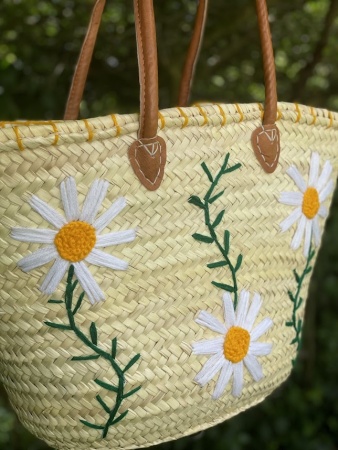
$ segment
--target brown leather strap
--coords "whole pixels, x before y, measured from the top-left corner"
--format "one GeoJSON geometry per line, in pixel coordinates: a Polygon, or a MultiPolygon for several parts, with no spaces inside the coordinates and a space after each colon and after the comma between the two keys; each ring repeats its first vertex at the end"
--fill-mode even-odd
{"type": "Polygon", "coordinates": [[[82,47],[75,71],[66,106],[64,117],[65,120],[77,119],[78,118],[80,103],[83,96],[84,89],[89,69],[100,23],[106,0],[96,0],[91,17],[87,32],[82,47]]]}
{"type": "Polygon", "coordinates": [[[272,173],[276,170],[278,164],[280,153],[280,134],[277,126],[275,122],[277,113],[277,92],[275,67],[272,42],[270,30],[266,0],[256,0],[256,6],[260,35],[264,73],[265,91],[265,104],[263,120],[263,124],[254,130],[251,137],[251,141],[254,152],[258,160],[265,172],[272,173]]]}
{"type": "Polygon", "coordinates": [[[178,101],[178,106],[187,106],[189,100],[195,69],[203,39],[208,6],[208,0],[199,0],[193,33],[192,37],[186,58],[182,75],[180,85],[178,101]]]}
{"type": "Polygon", "coordinates": [[[265,125],[275,123],[277,114],[277,89],[275,65],[272,42],[271,34],[270,30],[266,0],[256,0],[256,6],[260,36],[263,62],[265,90],[265,103],[263,123],[265,125]]]}
{"type": "Polygon", "coordinates": [[[152,138],[157,135],[158,121],[158,70],[157,51],[156,32],[153,5],[153,0],[134,0],[134,9],[138,59],[140,88],[140,115],[139,138],[152,138]]]}

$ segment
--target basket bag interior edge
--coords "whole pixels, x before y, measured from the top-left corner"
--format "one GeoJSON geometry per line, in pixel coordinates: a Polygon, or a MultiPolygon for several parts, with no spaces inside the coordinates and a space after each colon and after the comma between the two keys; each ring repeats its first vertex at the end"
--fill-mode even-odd
{"type": "MultiPolygon", "coordinates": [[[[306,295],[337,177],[338,114],[297,104],[277,103],[275,68],[265,0],[255,0],[261,39],[266,91],[264,109],[261,104],[207,104],[158,110],[158,89],[155,27],[152,0],[134,1],[141,92],[140,115],[118,114],[93,119],[38,122],[0,122],[0,317],[0,379],[21,422],[33,433],[56,449],[127,449],[145,447],[194,433],[223,421],[260,402],[288,377],[300,346],[306,295]]],[[[199,37],[202,33],[207,1],[200,1],[199,37]]],[[[197,38],[191,52],[195,59],[200,42],[197,38]]]]}

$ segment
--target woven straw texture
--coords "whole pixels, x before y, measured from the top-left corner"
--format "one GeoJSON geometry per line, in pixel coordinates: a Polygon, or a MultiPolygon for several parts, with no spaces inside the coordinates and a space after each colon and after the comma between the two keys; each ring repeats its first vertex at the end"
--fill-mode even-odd
{"type": "MultiPolygon", "coordinates": [[[[294,104],[279,103],[277,123],[281,134],[281,156],[277,171],[270,175],[264,173],[254,155],[250,142],[251,133],[261,123],[262,105],[208,105],[162,110],[159,116],[159,134],[167,142],[168,156],[164,181],[157,191],[149,192],[142,187],[131,169],[127,154],[128,147],[137,136],[138,115],[116,115],[87,120],[37,123],[31,122],[0,123],[0,214],[1,218],[0,243],[0,378],[21,421],[31,432],[56,449],[110,449],[137,448],[175,439],[210,427],[260,402],[288,377],[295,356],[294,329],[284,326],[292,314],[292,305],[286,291],[295,289],[293,270],[305,266],[302,248],[296,251],[290,248],[294,228],[282,234],[278,224],[290,214],[291,208],[278,202],[280,192],[298,190],[286,171],[293,163],[303,175],[307,177],[312,151],[319,152],[321,165],[329,159],[334,169],[334,180],[338,169],[338,114],[294,104]],[[114,255],[130,262],[129,270],[117,271],[91,266],[90,270],[106,296],[106,301],[92,306],[86,300],[77,315],[82,330],[87,330],[92,322],[96,323],[101,344],[108,351],[112,337],[118,337],[118,359],[122,365],[130,361],[130,355],[141,353],[140,361],[127,372],[127,384],[131,388],[141,385],[141,390],[124,401],[121,412],[128,408],[128,415],[109,430],[107,438],[102,440],[99,431],[84,426],[79,419],[100,423],[105,422],[105,414],[94,397],[103,390],[92,380],[99,378],[107,381],[114,380],[114,373],[103,360],[73,361],[71,356],[83,354],[83,344],[71,333],[47,327],[43,321],[62,322],[66,313],[60,305],[49,304],[38,288],[41,278],[49,271],[47,265],[26,274],[17,267],[17,261],[41,246],[17,241],[9,237],[12,227],[48,228],[50,226],[27,204],[28,194],[35,194],[61,213],[60,184],[67,176],[75,177],[80,206],[94,179],[106,179],[110,184],[101,212],[120,196],[126,197],[128,207],[114,221],[112,231],[137,228],[137,237],[133,242],[114,248],[114,255]],[[231,254],[243,253],[243,263],[237,277],[239,288],[260,293],[263,303],[257,321],[269,316],[275,324],[264,336],[264,341],[273,343],[271,354],[260,358],[265,377],[258,383],[244,370],[244,388],[240,398],[233,398],[230,384],[219,401],[212,400],[215,379],[202,388],[193,380],[208,358],[192,353],[191,346],[194,342],[214,337],[215,333],[197,324],[194,319],[202,309],[223,319],[222,291],[211,284],[214,279],[228,281],[229,275],[225,267],[210,270],[205,265],[220,258],[215,246],[203,244],[193,239],[191,234],[205,231],[202,211],[187,201],[191,195],[204,196],[210,184],[200,165],[205,162],[214,174],[218,171],[229,151],[231,164],[242,163],[241,169],[229,174],[220,181],[219,189],[226,189],[216,206],[227,210],[219,226],[220,234],[226,227],[231,233],[231,254]]],[[[64,278],[52,298],[62,298],[66,282],[64,278]]],[[[301,295],[306,298],[309,276],[303,284],[301,295]]],[[[109,393],[106,398],[113,400],[115,394],[109,393]]],[[[298,312],[302,318],[304,306],[298,312]]]]}

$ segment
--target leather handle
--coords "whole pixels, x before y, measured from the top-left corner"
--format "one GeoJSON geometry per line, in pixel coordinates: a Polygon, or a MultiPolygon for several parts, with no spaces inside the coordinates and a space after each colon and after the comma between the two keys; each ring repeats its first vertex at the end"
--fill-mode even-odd
{"type": "Polygon", "coordinates": [[[187,54],[181,79],[179,91],[178,106],[187,106],[189,100],[195,69],[203,39],[208,7],[208,0],[199,0],[193,33],[187,54]]]}
{"type": "Polygon", "coordinates": [[[94,49],[98,31],[101,21],[102,14],[105,6],[106,0],[96,0],[92,13],[90,21],[75,70],[65,109],[64,118],[66,120],[78,119],[80,104],[82,99],[86,81],[94,49]]]}

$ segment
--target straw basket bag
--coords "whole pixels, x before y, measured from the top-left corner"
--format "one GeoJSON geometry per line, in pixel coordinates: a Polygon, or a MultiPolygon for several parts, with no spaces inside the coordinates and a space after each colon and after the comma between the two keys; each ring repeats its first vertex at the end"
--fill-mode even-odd
{"type": "MultiPolygon", "coordinates": [[[[338,166],[338,114],[295,104],[277,103],[273,54],[265,0],[256,0],[262,47],[266,92],[265,104],[209,104],[200,106],[171,108],[158,112],[158,93],[155,27],[151,0],[134,1],[141,90],[140,115],[114,115],[87,120],[1,123],[0,134],[0,207],[1,211],[0,252],[0,378],[22,423],[33,433],[56,449],[115,449],[144,447],[178,438],[208,428],[262,401],[289,376],[300,343],[305,300],[336,178],[338,166]]],[[[187,64],[191,75],[198,50],[207,2],[200,1],[197,33],[194,37],[187,64]]],[[[95,38],[96,18],[92,23],[77,70],[86,67],[95,38]]],[[[66,118],[74,116],[81,85],[77,80],[70,95],[66,118]]],[[[190,76],[183,81],[183,93],[189,91],[190,76]]]]}

